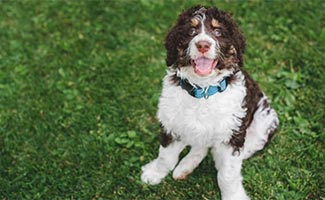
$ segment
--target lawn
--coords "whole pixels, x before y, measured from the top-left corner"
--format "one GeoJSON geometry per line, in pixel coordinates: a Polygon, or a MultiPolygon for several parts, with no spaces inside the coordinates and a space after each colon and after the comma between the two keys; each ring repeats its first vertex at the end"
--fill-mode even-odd
{"type": "MultiPolygon", "coordinates": [[[[170,175],[158,186],[143,185],[140,180],[141,166],[157,156],[159,125],[155,116],[162,80],[166,70],[163,42],[166,33],[182,10],[198,3],[192,0],[177,1],[173,0],[165,1],[145,0],[69,1],[49,0],[8,1],[2,0],[0,7],[0,199],[169,199],[220,199],[212,157],[210,155],[185,181],[173,181],[170,175]]],[[[279,114],[281,125],[274,139],[265,151],[245,162],[243,170],[245,188],[253,200],[271,200],[325,199],[325,158],[324,147],[325,141],[324,118],[325,102],[325,55],[325,3],[321,0],[308,1],[209,1],[200,3],[207,5],[214,5],[233,13],[247,39],[247,47],[245,55],[245,68],[259,83],[272,102],[279,114]]]]}

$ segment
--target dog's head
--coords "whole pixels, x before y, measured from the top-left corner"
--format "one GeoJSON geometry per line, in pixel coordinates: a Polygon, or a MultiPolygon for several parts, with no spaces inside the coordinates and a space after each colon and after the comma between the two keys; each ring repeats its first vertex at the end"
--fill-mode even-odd
{"type": "Polygon", "coordinates": [[[205,77],[221,73],[225,70],[232,70],[243,65],[243,55],[245,47],[245,40],[243,35],[234,21],[231,17],[231,14],[213,7],[194,6],[180,14],[176,23],[171,29],[167,35],[165,41],[165,47],[167,51],[167,57],[166,62],[168,66],[172,66],[176,68],[182,69],[186,68],[192,74],[198,77],[205,77]]]}

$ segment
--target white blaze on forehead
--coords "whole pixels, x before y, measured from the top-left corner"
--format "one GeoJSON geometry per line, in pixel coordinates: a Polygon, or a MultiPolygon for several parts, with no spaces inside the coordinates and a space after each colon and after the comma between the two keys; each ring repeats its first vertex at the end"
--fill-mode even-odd
{"type": "Polygon", "coordinates": [[[196,18],[201,24],[201,33],[204,33],[205,32],[205,28],[204,23],[206,19],[206,16],[203,12],[202,14],[202,9],[204,8],[202,8],[196,12],[199,13],[193,17],[196,18]]]}

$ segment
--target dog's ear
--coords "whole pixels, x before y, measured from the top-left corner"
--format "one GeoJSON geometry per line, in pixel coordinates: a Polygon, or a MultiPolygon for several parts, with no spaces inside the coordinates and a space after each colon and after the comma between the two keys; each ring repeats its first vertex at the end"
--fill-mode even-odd
{"type": "Polygon", "coordinates": [[[238,25],[236,23],[232,18],[232,14],[228,12],[224,12],[224,16],[227,23],[226,28],[227,26],[228,31],[230,34],[232,41],[232,43],[235,48],[237,56],[238,62],[239,60],[238,64],[241,68],[244,64],[243,55],[245,51],[246,44],[244,35],[243,34],[240,30],[238,25]]]}
{"type": "Polygon", "coordinates": [[[175,25],[168,33],[165,39],[165,41],[164,45],[166,49],[167,53],[166,58],[166,62],[167,66],[170,66],[174,64],[177,60],[178,53],[177,46],[178,46],[176,26],[178,25],[175,25]]]}
{"type": "Polygon", "coordinates": [[[243,53],[244,55],[246,45],[245,38],[243,34],[240,30],[237,24],[232,20],[232,27],[231,37],[233,41],[233,44],[236,50],[237,56],[237,57],[239,61],[238,65],[241,67],[243,67],[244,63],[243,53]]]}

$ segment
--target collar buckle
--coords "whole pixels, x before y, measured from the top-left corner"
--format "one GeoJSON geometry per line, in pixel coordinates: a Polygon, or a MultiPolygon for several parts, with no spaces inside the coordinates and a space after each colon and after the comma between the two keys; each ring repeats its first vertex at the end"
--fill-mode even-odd
{"type": "Polygon", "coordinates": [[[209,87],[207,87],[204,91],[204,98],[207,99],[208,99],[210,95],[209,95],[208,91],[209,87]]]}
{"type": "Polygon", "coordinates": [[[200,87],[192,84],[186,79],[180,79],[180,80],[179,84],[181,88],[185,90],[192,96],[199,99],[202,98],[207,99],[214,94],[223,92],[227,87],[227,77],[223,77],[225,78],[221,80],[218,85],[211,85],[207,87],[203,88],[200,87]]]}

